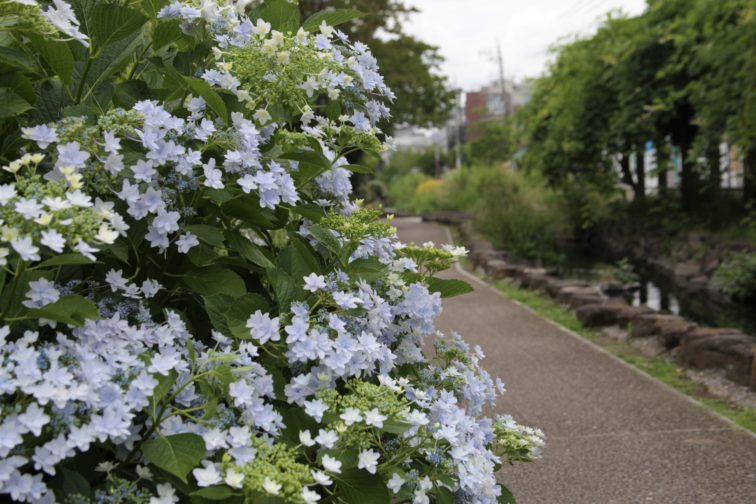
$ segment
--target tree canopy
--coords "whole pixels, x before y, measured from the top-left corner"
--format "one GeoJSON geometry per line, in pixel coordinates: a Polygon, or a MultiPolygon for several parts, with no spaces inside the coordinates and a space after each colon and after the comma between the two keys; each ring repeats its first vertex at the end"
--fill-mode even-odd
{"type": "Polygon", "coordinates": [[[542,171],[553,184],[564,184],[574,180],[599,184],[613,184],[612,157],[618,155],[623,161],[623,177],[642,197],[643,191],[642,172],[634,180],[625,163],[632,152],[641,152],[648,139],[663,150],[669,142],[682,152],[681,192],[684,206],[691,209],[703,191],[720,187],[718,146],[722,141],[737,146],[745,164],[746,199],[754,199],[756,191],[756,112],[753,107],[756,93],[756,4],[751,0],[650,0],[647,11],[633,18],[614,13],[608,16],[594,36],[574,40],[555,49],[555,58],[545,75],[536,81],[533,99],[522,111],[518,119],[528,149],[525,159],[526,166],[542,171]],[[698,163],[699,158],[708,159],[707,164],[698,163]]]}

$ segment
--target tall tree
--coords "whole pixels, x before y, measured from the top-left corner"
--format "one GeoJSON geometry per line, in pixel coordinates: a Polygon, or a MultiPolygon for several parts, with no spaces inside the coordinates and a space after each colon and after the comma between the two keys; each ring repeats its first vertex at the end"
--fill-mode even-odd
{"type": "Polygon", "coordinates": [[[401,0],[300,0],[299,4],[304,18],[328,8],[353,9],[363,12],[364,16],[340,27],[353,39],[368,44],[379,63],[387,83],[397,95],[396,102],[392,108],[393,124],[436,125],[445,123],[456,99],[447,78],[440,72],[440,66],[443,61],[437,47],[428,44],[405,32],[403,24],[407,17],[418,11],[401,0]]]}

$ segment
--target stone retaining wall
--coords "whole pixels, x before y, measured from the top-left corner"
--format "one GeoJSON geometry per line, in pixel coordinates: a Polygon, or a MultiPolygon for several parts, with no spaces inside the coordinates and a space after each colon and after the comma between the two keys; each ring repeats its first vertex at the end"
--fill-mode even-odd
{"type": "Polygon", "coordinates": [[[562,279],[548,274],[546,270],[539,268],[532,268],[509,261],[506,252],[496,249],[490,241],[475,231],[468,216],[457,212],[445,212],[426,216],[423,219],[458,227],[465,246],[470,250],[469,257],[475,269],[483,272],[491,279],[511,279],[526,288],[543,291],[564,305],[575,311],[577,317],[585,327],[600,327],[617,326],[627,329],[630,338],[655,338],[662,347],[670,350],[681,365],[699,369],[721,369],[732,382],[747,386],[756,392],[756,337],[744,334],[736,329],[704,327],[676,315],[656,311],[644,306],[631,306],[624,299],[607,296],[599,287],[583,282],[562,279]]]}

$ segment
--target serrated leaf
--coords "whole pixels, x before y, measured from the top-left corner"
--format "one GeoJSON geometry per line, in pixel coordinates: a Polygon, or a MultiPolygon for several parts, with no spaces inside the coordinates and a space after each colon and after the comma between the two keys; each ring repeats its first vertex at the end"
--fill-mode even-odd
{"type": "Polygon", "coordinates": [[[192,264],[198,267],[204,267],[209,266],[216,262],[219,256],[212,248],[202,243],[197,246],[191,248],[188,253],[187,256],[192,264]]]}
{"type": "Polygon", "coordinates": [[[31,73],[37,71],[37,66],[35,61],[26,54],[13,48],[0,46],[0,62],[11,67],[21,70],[24,72],[31,73]]]}
{"type": "Polygon", "coordinates": [[[201,268],[191,271],[184,275],[184,282],[194,291],[203,296],[226,295],[236,298],[240,297],[246,293],[246,287],[244,281],[239,275],[227,268],[216,266],[201,268]]]}
{"type": "Polygon", "coordinates": [[[86,320],[96,320],[100,319],[99,312],[96,305],[87,299],[77,295],[68,295],[62,297],[54,303],[49,304],[41,308],[29,310],[28,315],[60,322],[74,326],[82,326],[86,320]]]}
{"type": "Polygon", "coordinates": [[[225,104],[222,98],[207,82],[202,79],[194,77],[184,77],[184,79],[191,90],[198,95],[203,98],[210,108],[214,111],[227,123],[228,121],[228,112],[225,104]]]}
{"type": "Polygon", "coordinates": [[[266,273],[275,294],[278,305],[278,312],[281,313],[288,310],[292,302],[296,299],[297,295],[302,290],[297,287],[297,281],[290,275],[286,272],[275,268],[269,268],[266,273]]]}
{"type": "Polygon", "coordinates": [[[230,249],[236,252],[246,260],[257,266],[264,268],[269,268],[274,266],[273,262],[267,257],[260,247],[249,240],[238,232],[233,231],[226,233],[226,238],[228,242],[230,249]]]}
{"type": "Polygon", "coordinates": [[[383,264],[375,258],[361,258],[353,261],[348,265],[346,269],[349,274],[360,278],[368,282],[373,282],[385,276],[388,266],[383,264]]]}
{"type": "Polygon", "coordinates": [[[217,486],[206,487],[191,493],[190,496],[194,497],[198,497],[209,500],[227,500],[237,495],[230,487],[223,485],[215,485],[217,486]]]}
{"type": "Polygon", "coordinates": [[[37,267],[41,269],[53,266],[70,265],[80,265],[93,264],[96,262],[80,254],[72,253],[55,256],[38,264],[37,267]]]}
{"type": "Polygon", "coordinates": [[[252,293],[241,297],[233,302],[224,313],[224,315],[230,334],[239,339],[250,339],[250,334],[249,330],[245,325],[251,314],[259,310],[266,312],[269,310],[268,302],[261,295],[252,293]]]}
{"type": "Polygon", "coordinates": [[[358,18],[364,16],[364,13],[353,9],[338,9],[334,10],[326,10],[314,14],[307,19],[303,25],[304,29],[312,32],[317,31],[322,22],[324,21],[330,26],[336,26],[358,18]]]}
{"type": "Polygon", "coordinates": [[[23,113],[32,108],[32,104],[31,104],[19,95],[7,88],[0,88],[0,118],[14,117],[23,113]]]}
{"type": "Polygon", "coordinates": [[[309,231],[318,243],[334,254],[338,256],[340,255],[342,247],[339,241],[330,230],[317,224],[309,226],[309,231]]]}
{"type": "Polygon", "coordinates": [[[353,468],[344,470],[340,475],[334,477],[341,499],[347,504],[389,504],[391,501],[389,492],[383,479],[378,475],[374,475],[362,470],[353,468]]]}
{"type": "Polygon", "coordinates": [[[106,47],[111,44],[129,36],[140,30],[147,20],[140,12],[129,8],[109,3],[99,3],[92,9],[91,18],[91,22],[89,26],[89,34],[92,39],[93,43],[96,47],[106,47]]]}
{"type": "Polygon", "coordinates": [[[177,477],[186,484],[186,477],[193,468],[197,467],[204,456],[206,451],[203,438],[195,434],[185,433],[164,437],[162,436],[145,442],[142,446],[142,452],[147,460],[157,467],[177,477]]]}
{"type": "Polygon", "coordinates": [[[168,20],[159,23],[153,33],[153,48],[157,50],[181,38],[182,34],[179,20],[168,20]]]}
{"type": "Polygon", "coordinates": [[[517,504],[514,496],[508,488],[501,484],[501,495],[497,498],[498,504],[517,504]]]}
{"type": "Polygon", "coordinates": [[[354,173],[367,174],[375,174],[374,168],[368,167],[363,165],[355,164],[348,165],[340,166],[354,173]]]}
{"type": "Polygon", "coordinates": [[[171,370],[167,375],[154,375],[158,380],[158,385],[153,390],[151,398],[153,405],[153,407],[159,403],[161,399],[167,395],[176,382],[178,375],[175,370],[171,370]]]}
{"type": "Polygon", "coordinates": [[[224,236],[221,230],[214,226],[203,224],[194,224],[192,225],[185,226],[185,230],[190,233],[196,235],[199,240],[212,246],[220,248],[224,246],[224,236]]]}
{"type": "Polygon", "coordinates": [[[65,467],[59,467],[60,474],[56,476],[55,480],[60,481],[62,478],[62,490],[68,496],[72,496],[79,495],[87,498],[91,496],[91,487],[87,479],[79,473],[65,467]]]}
{"type": "Polygon", "coordinates": [[[454,279],[443,279],[434,277],[429,279],[427,283],[429,291],[433,293],[439,292],[442,298],[447,298],[469,293],[474,291],[473,287],[465,281],[454,279]]]}
{"type": "Polygon", "coordinates": [[[234,302],[234,298],[227,295],[215,295],[213,296],[203,296],[203,299],[208,316],[214,328],[224,334],[230,334],[227,321],[225,317],[225,313],[234,302]]]}
{"type": "Polygon", "coordinates": [[[285,33],[297,31],[300,25],[300,15],[299,8],[296,4],[286,0],[267,0],[258,12],[260,17],[271,24],[272,28],[285,33]]]}
{"type": "Polygon", "coordinates": [[[320,263],[311,248],[298,237],[292,234],[290,244],[279,252],[277,263],[278,268],[290,274],[295,280],[298,279],[302,283],[302,278],[314,272],[320,273],[320,263]]]}
{"type": "Polygon", "coordinates": [[[409,422],[392,418],[385,421],[384,420],[383,427],[380,429],[386,432],[399,435],[404,433],[411,429],[413,425],[409,422]]]}

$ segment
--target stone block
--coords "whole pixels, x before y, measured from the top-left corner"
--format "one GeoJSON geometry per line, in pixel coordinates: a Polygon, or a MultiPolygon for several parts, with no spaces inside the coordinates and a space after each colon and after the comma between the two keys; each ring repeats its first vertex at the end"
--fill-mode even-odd
{"type": "Polygon", "coordinates": [[[754,348],[756,348],[756,338],[738,333],[730,334],[716,334],[705,336],[683,338],[678,353],[678,357],[684,365],[704,369],[724,369],[727,378],[735,382],[747,386],[751,385],[752,369],[754,358],[754,348]]]}
{"type": "Polygon", "coordinates": [[[643,338],[660,336],[663,326],[685,323],[684,319],[676,315],[654,312],[652,313],[641,314],[632,318],[630,322],[630,337],[635,338],[643,338]]]}
{"type": "Polygon", "coordinates": [[[600,303],[586,304],[577,308],[576,315],[579,321],[586,327],[599,327],[617,325],[619,316],[627,310],[632,308],[623,300],[615,299],[611,299],[600,303]]]}
{"type": "Polygon", "coordinates": [[[519,277],[520,283],[523,288],[532,289],[537,289],[546,282],[548,281],[548,275],[543,273],[532,272],[526,268],[519,277]]]}
{"type": "Polygon", "coordinates": [[[568,300],[566,304],[570,309],[575,310],[583,306],[600,303],[606,299],[599,295],[572,295],[568,300]]]}
{"type": "Polygon", "coordinates": [[[590,287],[590,284],[573,280],[556,279],[546,287],[546,289],[549,295],[555,298],[558,298],[561,290],[567,287],[590,287]]]}
{"type": "Polygon", "coordinates": [[[645,305],[640,306],[635,306],[631,307],[620,314],[619,313],[617,323],[620,327],[624,328],[628,327],[634,318],[644,314],[658,313],[652,309],[645,305]]]}
{"type": "Polygon", "coordinates": [[[592,299],[596,299],[596,302],[600,302],[603,298],[600,291],[597,288],[589,286],[573,285],[569,285],[561,288],[559,290],[556,297],[559,303],[571,306],[573,306],[573,299],[580,304],[578,305],[589,304],[589,302],[582,302],[592,299]]]}

